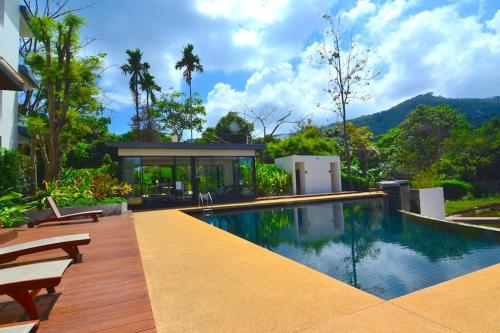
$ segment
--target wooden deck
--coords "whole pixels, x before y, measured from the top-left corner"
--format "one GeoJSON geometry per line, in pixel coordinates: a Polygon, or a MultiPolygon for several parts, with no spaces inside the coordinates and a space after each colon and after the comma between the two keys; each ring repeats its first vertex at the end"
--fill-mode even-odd
{"type": "MultiPolygon", "coordinates": [[[[43,292],[35,299],[42,318],[39,333],[54,332],[156,332],[153,316],[133,221],[131,215],[123,216],[102,218],[99,223],[81,223],[42,225],[38,228],[30,229],[21,228],[17,239],[1,245],[5,246],[37,239],[84,232],[90,232],[92,240],[90,244],[80,248],[84,263],[72,265],[65,274],[60,285],[56,289],[56,294],[48,295],[43,292]]],[[[24,310],[7,296],[0,296],[0,324],[24,320],[28,320],[24,310]]],[[[60,259],[66,256],[62,250],[55,250],[19,258],[14,264],[51,259],[60,259]]],[[[0,264],[0,268],[13,264],[0,264]]]]}

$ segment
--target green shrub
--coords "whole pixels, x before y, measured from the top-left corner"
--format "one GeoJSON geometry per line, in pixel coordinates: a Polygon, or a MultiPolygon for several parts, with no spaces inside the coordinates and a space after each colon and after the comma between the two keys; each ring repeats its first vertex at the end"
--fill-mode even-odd
{"type": "Polygon", "coordinates": [[[60,180],[48,182],[43,181],[43,187],[38,194],[38,208],[47,208],[46,196],[51,196],[59,206],[63,207],[74,206],[89,206],[104,203],[105,199],[125,196],[133,190],[130,185],[126,183],[121,183],[114,177],[106,173],[101,173],[99,169],[73,169],[69,168],[62,171],[60,180]]]}
{"type": "MultiPolygon", "coordinates": [[[[369,179],[359,176],[352,175],[353,190],[356,191],[364,191],[371,187],[376,187],[376,184],[373,183],[369,181],[369,179]]],[[[346,191],[349,190],[349,186],[347,174],[343,172],[341,174],[342,190],[346,191]]]]}
{"type": "Polygon", "coordinates": [[[11,150],[3,148],[0,148],[0,193],[9,190],[25,193],[29,193],[29,173],[28,158],[20,153],[16,150],[11,150]]]}
{"type": "Polygon", "coordinates": [[[471,184],[460,180],[452,179],[450,180],[443,180],[435,181],[436,186],[443,187],[444,195],[445,199],[450,200],[457,200],[462,198],[468,195],[468,193],[476,193],[474,186],[471,184]]]}
{"type": "Polygon", "coordinates": [[[28,220],[23,214],[31,208],[32,208],[33,204],[23,204],[18,201],[22,198],[22,194],[10,191],[0,194],[0,227],[12,227],[16,224],[20,222],[24,222],[28,220]]]}
{"type": "Polygon", "coordinates": [[[257,193],[260,196],[267,196],[280,195],[288,193],[290,189],[292,181],[291,174],[290,174],[273,164],[264,164],[257,162],[256,165],[256,171],[257,193]]]}

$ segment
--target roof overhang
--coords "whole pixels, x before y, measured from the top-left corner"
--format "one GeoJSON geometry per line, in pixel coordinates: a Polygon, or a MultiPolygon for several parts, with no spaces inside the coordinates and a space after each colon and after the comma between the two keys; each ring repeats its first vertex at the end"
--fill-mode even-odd
{"type": "Polygon", "coordinates": [[[175,156],[180,157],[222,157],[226,156],[250,157],[255,156],[257,150],[263,150],[265,145],[239,144],[209,144],[187,143],[166,143],[144,142],[110,142],[105,144],[107,147],[117,149],[117,156],[144,157],[149,157],[158,156],[171,157],[175,156]]]}
{"type": "Polygon", "coordinates": [[[107,142],[106,146],[110,148],[144,149],[173,149],[180,150],[178,149],[193,150],[251,150],[255,151],[264,149],[266,145],[260,144],[211,144],[189,143],[175,143],[153,142],[107,142]]]}
{"type": "Polygon", "coordinates": [[[35,79],[32,75],[29,69],[24,65],[19,65],[18,71],[19,75],[23,78],[25,84],[24,86],[24,90],[33,90],[39,88],[38,82],[35,79]]]}
{"type": "Polygon", "coordinates": [[[31,16],[28,10],[25,6],[20,6],[20,11],[21,15],[20,16],[19,29],[19,33],[21,37],[29,38],[33,38],[34,36],[32,31],[30,27],[29,26],[29,21],[31,17],[31,16]]]}
{"type": "Polygon", "coordinates": [[[22,77],[15,70],[3,57],[0,57],[0,90],[5,90],[20,91],[24,90],[24,81],[22,77]]]}

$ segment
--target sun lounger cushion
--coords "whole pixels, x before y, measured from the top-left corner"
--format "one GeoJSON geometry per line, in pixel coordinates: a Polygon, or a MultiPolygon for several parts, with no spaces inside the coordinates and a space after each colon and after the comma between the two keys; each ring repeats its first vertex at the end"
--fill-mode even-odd
{"type": "Polygon", "coordinates": [[[23,255],[61,248],[65,251],[77,261],[79,261],[78,255],[79,255],[77,246],[89,244],[91,239],[89,233],[84,233],[82,234],[77,234],[55,237],[43,239],[27,242],[5,247],[0,248],[0,262],[12,261],[18,257],[23,255]]]}

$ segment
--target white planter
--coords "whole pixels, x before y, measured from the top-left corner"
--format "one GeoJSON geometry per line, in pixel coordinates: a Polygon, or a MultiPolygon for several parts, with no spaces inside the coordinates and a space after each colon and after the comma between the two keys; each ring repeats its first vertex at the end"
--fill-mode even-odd
{"type": "Polygon", "coordinates": [[[445,219],[444,198],[444,193],[442,187],[438,187],[434,188],[429,188],[412,190],[416,195],[416,191],[418,194],[413,197],[418,201],[417,205],[419,209],[415,212],[423,216],[442,220],[445,219]]]}

